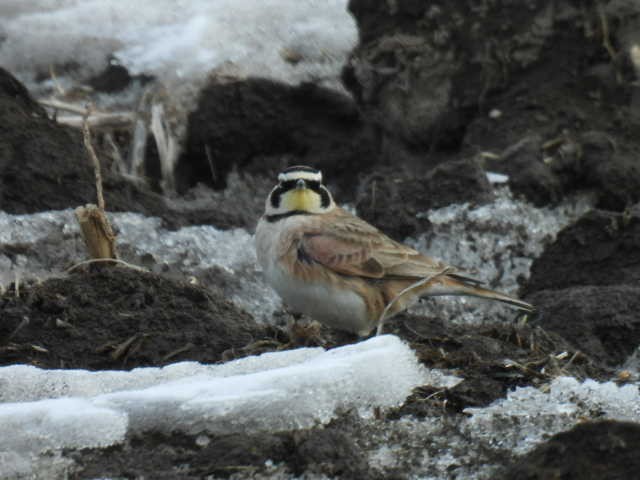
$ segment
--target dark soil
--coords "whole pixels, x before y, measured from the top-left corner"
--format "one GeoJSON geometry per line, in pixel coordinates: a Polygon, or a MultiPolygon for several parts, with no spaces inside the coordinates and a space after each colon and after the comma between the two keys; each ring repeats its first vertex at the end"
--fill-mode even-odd
{"type": "MultiPolygon", "coordinates": [[[[46,113],[29,95],[25,88],[5,70],[0,69],[0,124],[4,126],[0,131],[0,210],[11,213],[31,213],[45,210],[73,208],[96,200],[94,173],[83,145],[81,133],[77,130],[60,125],[48,117],[46,113]]],[[[165,203],[161,197],[139,189],[107,171],[109,165],[105,163],[105,195],[107,204],[111,210],[145,212],[151,215],[160,215],[165,203]]]]}
{"type": "Polygon", "coordinates": [[[78,464],[74,478],[113,477],[168,479],[200,479],[212,474],[217,478],[226,478],[234,474],[242,478],[249,478],[256,473],[275,468],[293,475],[300,475],[311,472],[339,478],[352,479],[382,479],[381,475],[369,467],[365,452],[348,431],[355,418],[346,414],[326,426],[292,432],[245,434],[194,437],[177,433],[167,436],[156,434],[131,439],[122,445],[103,450],[87,450],[72,453],[72,457],[78,464]]]}
{"type": "Polygon", "coordinates": [[[490,201],[493,197],[493,191],[482,168],[473,160],[460,160],[441,164],[424,174],[414,174],[405,169],[380,168],[363,179],[356,203],[356,208],[360,216],[377,227],[396,240],[401,241],[408,237],[428,230],[430,221],[418,215],[434,208],[438,208],[457,203],[471,203],[480,204],[490,201]]]}
{"type": "Polygon", "coordinates": [[[532,452],[522,457],[502,478],[506,480],[549,480],[553,479],[572,480],[628,480],[637,478],[640,470],[640,425],[635,423],[608,421],[582,423],[568,431],[554,435],[551,439],[535,448],[532,452]]]}
{"type": "Polygon", "coordinates": [[[542,255],[532,265],[530,278],[525,286],[526,298],[540,310],[533,322],[548,331],[553,331],[569,341],[573,346],[599,362],[613,366],[621,364],[640,344],[640,252],[640,212],[637,206],[623,213],[616,213],[596,210],[588,213],[577,222],[559,233],[555,242],[546,248],[542,255]]]}
{"type": "Polygon", "coordinates": [[[640,280],[640,206],[621,214],[603,211],[591,211],[574,224],[566,228],[559,233],[554,243],[547,247],[541,256],[535,260],[531,268],[531,275],[524,289],[526,294],[542,290],[556,290],[576,286],[601,285],[639,284],[640,280]]]}
{"type": "Polygon", "coordinates": [[[176,178],[178,189],[183,191],[201,182],[219,189],[226,187],[228,174],[234,169],[267,175],[274,179],[277,172],[287,165],[308,164],[322,169],[328,182],[340,184],[345,194],[352,195],[357,184],[358,175],[374,166],[377,160],[376,145],[371,131],[364,126],[359,112],[352,100],[347,96],[310,84],[293,87],[269,80],[256,78],[243,81],[213,81],[201,92],[198,107],[189,117],[188,134],[184,153],[179,161],[176,178]]]}
{"type": "MultiPolygon", "coordinates": [[[[8,72],[0,67],[0,167],[0,210],[9,213],[20,214],[77,207],[89,203],[96,203],[94,172],[83,144],[81,131],[56,123],[31,97],[25,88],[8,72]]],[[[253,228],[273,179],[266,182],[245,174],[242,187],[223,195],[202,189],[187,197],[172,201],[154,192],[142,182],[133,183],[113,171],[110,158],[96,145],[102,165],[103,184],[107,209],[111,211],[130,211],[163,218],[166,227],[171,228],[194,224],[211,224],[221,228],[243,227],[253,228]]]]}
{"type": "Polygon", "coordinates": [[[577,189],[589,188],[599,193],[599,207],[620,210],[640,199],[640,168],[638,164],[640,121],[633,69],[625,52],[640,25],[640,8],[632,2],[611,2],[602,8],[600,2],[552,2],[537,0],[523,4],[503,1],[478,2],[396,2],[392,4],[368,0],[350,0],[349,7],[358,24],[361,40],[344,72],[344,79],[364,113],[364,118],[379,129],[381,145],[393,145],[383,152],[383,158],[395,162],[408,154],[421,168],[429,168],[434,162],[451,161],[452,154],[480,155],[488,169],[509,174],[511,187],[538,205],[553,203],[577,189]],[[614,59],[604,46],[608,40],[615,48],[614,59]],[[603,17],[609,34],[604,34],[603,17]]]}
{"type": "Polygon", "coordinates": [[[98,272],[73,274],[62,278],[50,279],[40,284],[20,285],[19,293],[10,288],[0,299],[0,365],[20,363],[46,368],[127,369],[143,366],[159,366],[184,360],[214,363],[222,360],[224,354],[234,356],[233,351],[265,337],[266,333],[251,317],[226,300],[217,292],[149,273],[144,273],[126,268],[105,268],[98,272]]]}
{"type": "Polygon", "coordinates": [[[566,374],[581,378],[607,378],[612,372],[585,354],[581,353],[566,340],[554,332],[526,325],[460,326],[451,325],[442,320],[406,315],[400,315],[389,321],[386,331],[397,335],[409,342],[420,360],[430,368],[448,369],[464,380],[453,388],[437,390],[427,386],[416,390],[403,406],[392,414],[393,419],[408,414],[419,417],[423,417],[443,408],[452,413],[459,413],[468,407],[485,406],[502,397],[512,388],[530,385],[538,386],[549,381],[558,374],[566,374]],[[566,351],[562,360],[555,357],[566,351]]]}
{"type": "Polygon", "coordinates": [[[556,290],[542,290],[528,298],[540,309],[538,317],[532,322],[548,331],[555,332],[568,340],[570,344],[599,362],[613,366],[622,364],[636,349],[640,343],[640,285],[619,285],[572,287],[556,290]]]}

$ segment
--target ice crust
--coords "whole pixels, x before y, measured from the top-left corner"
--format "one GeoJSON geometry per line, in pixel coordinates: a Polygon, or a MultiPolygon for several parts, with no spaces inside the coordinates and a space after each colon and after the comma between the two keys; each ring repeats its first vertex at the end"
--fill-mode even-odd
{"type": "Polygon", "coordinates": [[[370,446],[369,463],[381,470],[411,472],[409,478],[430,479],[491,480],[499,477],[496,459],[508,454],[525,454],[546,438],[588,420],[610,419],[640,422],[640,396],[639,383],[620,386],[612,382],[599,383],[592,380],[581,382],[571,377],[557,377],[542,389],[527,387],[509,392],[507,398],[499,400],[485,408],[468,408],[464,411],[470,417],[432,416],[421,419],[406,416],[394,423],[372,423],[366,426],[362,434],[370,446]]]}
{"type": "Polygon", "coordinates": [[[191,362],[181,363],[162,368],[142,368],[127,372],[99,372],[44,370],[29,366],[0,367],[0,383],[3,401],[0,405],[0,431],[14,433],[0,437],[0,456],[14,453],[35,455],[48,450],[104,446],[122,442],[126,435],[148,431],[197,433],[202,432],[220,433],[282,430],[304,428],[330,421],[337,411],[354,409],[364,416],[371,416],[373,407],[388,407],[400,405],[415,387],[427,383],[439,386],[454,384],[456,380],[437,373],[432,374],[420,365],[412,349],[395,336],[379,336],[363,342],[327,351],[317,348],[271,353],[218,365],[202,365],[191,362]]]}
{"type": "Polygon", "coordinates": [[[494,447],[509,449],[517,453],[526,453],[546,436],[554,434],[572,427],[583,419],[610,419],[640,422],[640,384],[631,384],[620,386],[613,382],[600,383],[590,379],[582,382],[572,377],[558,377],[551,382],[546,393],[532,387],[518,388],[508,394],[506,399],[499,400],[485,408],[466,408],[465,413],[473,414],[468,422],[468,429],[474,437],[487,441],[494,447]]]}
{"type": "MultiPolygon", "coordinates": [[[[529,203],[514,198],[508,187],[496,187],[494,200],[484,205],[457,204],[419,214],[427,217],[431,223],[431,230],[415,238],[407,238],[407,243],[422,252],[465,270],[473,277],[485,282],[490,287],[516,296],[519,285],[518,278],[529,278],[529,271],[533,260],[541,254],[545,246],[553,241],[560,230],[577,219],[592,207],[593,201],[589,196],[582,195],[569,199],[555,207],[538,208],[529,203]]],[[[413,313],[443,317],[455,323],[480,323],[484,318],[493,321],[500,319],[506,320],[514,318],[514,310],[497,302],[489,302],[470,297],[438,297],[423,302],[412,308],[413,313]]]]}
{"type": "MultiPolygon", "coordinates": [[[[236,279],[236,288],[228,293],[230,299],[253,315],[259,321],[269,321],[274,311],[281,308],[281,300],[263,280],[256,261],[253,235],[242,229],[221,231],[211,226],[193,226],[174,231],[162,229],[160,219],[132,213],[113,213],[108,216],[118,232],[117,245],[123,259],[138,265],[146,265],[157,270],[166,268],[182,275],[201,275],[213,268],[220,268],[228,275],[236,279]]],[[[0,252],[0,284],[6,285],[18,278],[33,277],[46,278],[67,268],[84,259],[86,255],[79,229],[72,210],[36,213],[29,215],[11,215],[0,211],[0,246],[19,246],[26,252],[10,257],[0,252]]]]}
{"type": "Polygon", "coordinates": [[[84,75],[96,73],[106,66],[110,54],[134,73],[154,74],[167,83],[174,79],[193,80],[216,68],[240,76],[255,76],[268,77],[292,84],[324,78],[338,85],[339,71],[357,40],[357,30],[354,19],[347,12],[347,0],[140,0],[133,2],[113,0],[4,0],[0,5],[0,39],[0,64],[29,81],[39,73],[48,71],[50,65],[77,64],[84,75]]]}

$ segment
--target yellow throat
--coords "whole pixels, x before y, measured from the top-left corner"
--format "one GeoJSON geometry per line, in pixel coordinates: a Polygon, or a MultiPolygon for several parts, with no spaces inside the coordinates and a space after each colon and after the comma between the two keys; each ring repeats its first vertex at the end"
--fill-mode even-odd
{"type": "Polygon", "coordinates": [[[292,210],[313,211],[317,207],[318,201],[318,195],[313,191],[306,188],[296,189],[287,192],[284,196],[284,206],[287,210],[294,211],[292,210]]]}

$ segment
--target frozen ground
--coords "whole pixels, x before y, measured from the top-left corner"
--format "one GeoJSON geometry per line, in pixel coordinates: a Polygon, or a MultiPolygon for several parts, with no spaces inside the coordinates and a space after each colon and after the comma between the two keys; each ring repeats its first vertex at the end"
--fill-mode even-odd
{"type": "MultiPolygon", "coordinates": [[[[576,219],[591,206],[587,198],[577,197],[554,208],[537,208],[526,202],[514,200],[506,188],[499,188],[494,202],[482,206],[456,205],[424,213],[433,224],[433,231],[416,239],[409,239],[408,243],[426,253],[467,270],[493,288],[516,293],[518,276],[528,277],[530,265],[548,242],[552,241],[558,231],[576,219]]],[[[183,275],[205,275],[211,268],[219,268],[236,279],[235,286],[228,294],[232,300],[262,321],[270,321],[274,312],[282,307],[279,298],[263,281],[256,262],[252,236],[243,229],[222,231],[210,226],[185,227],[177,231],[168,231],[161,228],[159,219],[131,213],[115,213],[110,215],[119,233],[117,243],[124,259],[139,265],[148,265],[158,269],[164,267],[183,275]]],[[[7,284],[17,277],[37,276],[43,278],[62,271],[84,258],[84,248],[73,213],[69,210],[28,215],[11,215],[0,212],[0,245],[11,251],[18,249],[21,253],[11,256],[0,253],[0,284],[7,284]]],[[[513,311],[507,307],[464,297],[451,298],[439,297],[416,306],[413,311],[443,316],[455,322],[478,322],[480,318],[511,317],[513,311]]]]}
{"type": "MultiPolygon", "coordinates": [[[[268,77],[292,84],[312,80],[338,87],[337,77],[348,53],[357,41],[356,24],[346,8],[347,0],[141,0],[134,2],[115,0],[4,0],[0,5],[0,63],[32,87],[34,78],[39,74],[48,74],[51,65],[61,72],[64,66],[74,65],[79,70],[72,75],[82,78],[103,71],[111,55],[133,73],[156,75],[164,84],[196,82],[213,69],[225,74],[268,77]]],[[[59,75],[58,82],[74,82],[59,75]]]]}
{"type": "MultiPolygon", "coordinates": [[[[61,479],[72,461],[55,450],[61,447],[101,446],[121,442],[129,433],[177,427],[186,431],[250,431],[256,429],[300,428],[331,419],[337,410],[354,407],[366,415],[373,405],[391,406],[402,403],[413,386],[425,383],[441,387],[453,385],[454,378],[419,368],[412,351],[394,337],[384,337],[328,352],[316,348],[269,354],[214,366],[186,363],[121,372],[45,371],[23,365],[0,368],[0,427],[20,433],[0,441],[0,478],[12,478],[38,471],[61,479]],[[77,433],[78,425],[90,422],[95,428],[77,433]],[[266,415],[270,411],[288,411],[287,418],[266,415]]],[[[368,447],[370,464],[381,470],[400,468],[418,478],[447,479],[453,470],[461,480],[492,479],[501,451],[526,452],[550,434],[565,430],[586,419],[605,418],[640,421],[638,383],[621,386],[563,377],[551,381],[543,391],[530,387],[518,389],[488,407],[465,410],[469,417],[434,416],[420,420],[406,417],[396,421],[383,421],[371,418],[359,425],[356,437],[368,447]]],[[[462,205],[426,212],[434,226],[433,232],[408,241],[428,253],[468,269],[493,286],[512,292],[520,275],[527,276],[531,262],[558,231],[590,207],[588,198],[572,199],[553,209],[539,209],[511,197],[506,189],[499,189],[495,202],[479,207],[462,205]]],[[[111,215],[119,232],[118,243],[126,258],[138,264],[155,265],[186,275],[197,275],[216,268],[239,280],[232,299],[265,322],[280,308],[280,301],[262,281],[255,264],[252,236],[243,230],[220,231],[210,226],[188,227],[173,232],[161,229],[159,220],[129,213],[111,215]]],[[[0,246],[8,247],[0,257],[1,282],[6,284],[18,277],[55,275],[84,256],[82,242],[71,210],[18,216],[0,213],[0,246]]],[[[455,321],[475,321],[490,305],[439,298],[424,305],[455,321]]]]}
{"type": "Polygon", "coordinates": [[[0,368],[0,389],[3,401],[0,405],[0,431],[13,433],[0,436],[0,475],[7,479],[24,471],[12,471],[11,464],[2,464],[2,458],[10,458],[21,467],[44,452],[72,448],[103,447],[123,442],[126,436],[150,431],[163,432],[181,431],[194,434],[290,430],[326,423],[339,411],[356,410],[363,416],[371,416],[373,408],[399,406],[416,386],[429,383],[439,387],[453,386],[458,380],[436,372],[431,373],[419,364],[414,352],[396,336],[380,336],[364,342],[327,351],[318,348],[269,353],[216,366],[206,366],[195,363],[180,363],[160,369],[154,368],[137,369],[130,372],[43,371],[34,367],[12,366],[0,368]]]}
{"type": "Polygon", "coordinates": [[[605,419],[628,420],[636,422],[640,420],[640,391],[637,384],[620,387],[613,382],[599,383],[589,380],[582,383],[571,377],[559,377],[550,382],[545,392],[532,387],[520,388],[508,394],[507,399],[499,400],[485,408],[469,408],[465,410],[469,417],[428,417],[422,420],[405,417],[394,423],[368,425],[366,434],[372,445],[370,462],[381,469],[398,468],[412,471],[413,478],[438,479],[490,480],[496,478],[496,459],[503,455],[526,453],[547,437],[570,428],[586,420],[605,419]]]}

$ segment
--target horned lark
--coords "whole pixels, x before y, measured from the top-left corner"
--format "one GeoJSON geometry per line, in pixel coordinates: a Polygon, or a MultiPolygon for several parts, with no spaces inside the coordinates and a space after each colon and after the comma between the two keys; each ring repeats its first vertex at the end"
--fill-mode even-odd
{"type": "Polygon", "coordinates": [[[293,311],[305,314],[331,327],[366,336],[377,326],[379,334],[384,320],[404,310],[425,296],[450,295],[468,295],[501,301],[526,311],[533,311],[533,307],[527,303],[498,292],[480,287],[481,282],[465,276],[455,268],[393,240],[368,223],[337,206],[327,188],[323,185],[321,172],[307,166],[293,166],[279,174],[277,184],[266,200],[265,212],[259,221],[256,232],[256,247],[258,260],[269,283],[293,311]]]}

